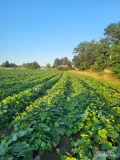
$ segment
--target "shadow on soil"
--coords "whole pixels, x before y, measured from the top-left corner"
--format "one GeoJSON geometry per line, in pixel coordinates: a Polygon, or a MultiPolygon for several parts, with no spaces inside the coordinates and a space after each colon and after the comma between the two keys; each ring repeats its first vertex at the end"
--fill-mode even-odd
{"type": "Polygon", "coordinates": [[[56,151],[56,149],[60,149],[60,153],[63,154],[67,153],[66,152],[70,153],[71,151],[71,143],[69,139],[70,138],[65,138],[56,148],[54,147],[52,151],[53,152],[46,152],[42,155],[38,156],[39,153],[38,152],[34,152],[33,155],[33,160],[60,160],[60,156],[56,151]]]}

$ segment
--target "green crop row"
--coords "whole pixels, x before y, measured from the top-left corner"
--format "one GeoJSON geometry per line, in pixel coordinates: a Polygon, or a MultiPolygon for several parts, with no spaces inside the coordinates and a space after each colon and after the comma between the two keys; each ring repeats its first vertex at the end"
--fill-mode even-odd
{"type": "MultiPolygon", "coordinates": [[[[79,160],[84,160],[84,159],[88,160],[94,159],[95,160],[102,159],[106,159],[106,157],[95,157],[93,158],[93,152],[96,151],[110,151],[114,153],[115,153],[115,157],[107,157],[107,158],[114,159],[118,159],[120,156],[120,142],[120,134],[119,136],[120,130],[120,105],[118,97],[119,93],[116,93],[116,97],[115,96],[111,104],[111,100],[109,101],[109,97],[111,99],[110,92],[106,97],[98,93],[102,93],[99,91],[100,92],[96,92],[102,88],[98,88],[97,91],[93,89],[98,87],[96,83],[94,82],[89,81],[90,85],[91,83],[93,84],[94,83],[94,88],[93,88],[85,83],[81,77],[76,75],[76,78],[78,78],[79,82],[85,86],[87,92],[83,94],[77,106],[81,108],[77,109],[80,110],[82,107],[82,111],[87,109],[83,107],[88,105],[88,110],[87,108],[88,114],[86,120],[85,119],[84,124],[78,133],[79,138],[75,138],[75,136],[72,141],[72,145],[73,149],[72,150],[73,156],[77,158],[79,160]]],[[[63,156],[64,159],[67,156],[63,156]]],[[[113,92],[115,92],[114,89],[113,92]]]]}
{"type": "Polygon", "coordinates": [[[96,92],[101,95],[105,97],[105,99],[106,99],[111,102],[111,103],[116,101],[120,103],[120,93],[119,93],[113,89],[111,88],[109,88],[99,82],[97,82],[93,79],[90,77],[83,75],[79,75],[79,79],[83,81],[85,82],[83,83],[87,83],[85,84],[94,89],[95,89],[96,92]]]}
{"type": "MultiPolygon", "coordinates": [[[[47,150],[52,150],[52,146],[53,142],[60,143],[65,137],[69,137],[71,141],[72,149],[69,155],[70,159],[84,160],[103,160],[112,159],[116,160],[120,158],[120,112],[119,93],[113,90],[109,89],[102,85],[97,83],[93,79],[89,78],[72,73],[66,72],[65,71],[61,78],[48,90],[46,89],[44,96],[40,97],[29,104],[29,103],[24,111],[15,116],[14,120],[12,122],[11,127],[15,126],[10,137],[6,137],[1,141],[0,150],[1,160],[17,160],[24,159],[32,160],[33,151],[38,150],[44,151],[47,150]],[[110,151],[116,155],[112,157],[94,157],[94,151],[110,151]]],[[[65,160],[69,159],[67,155],[61,155],[61,160],[65,160]]],[[[17,112],[19,111],[19,104],[17,110],[17,112]]],[[[27,96],[31,99],[29,95],[27,96]]],[[[5,121],[7,124],[9,122],[5,121]]],[[[45,87],[45,85],[42,86],[45,87]]]]}
{"type": "Polygon", "coordinates": [[[28,77],[28,78],[19,83],[15,84],[17,85],[13,85],[10,87],[6,87],[6,86],[0,89],[0,95],[1,93],[0,100],[1,100],[8,96],[12,96],[13,94],[17,94],[22,91],[27,89],[30,88],[34,87],[34,86],[39,84],[45,81],[50,79],[51,78],[53,77],[51,76],[55,76],[59,73],[57,71],[56,75],[54,72],[49,73],[49,76],[48,73],[44,72],[40,78],[40,74],[38,78],[38,76],[36,76],[33,78],[28,77]]]}
{"type": "MultiPolygon", "coordinates": [[[[24,110],[27,105],[45,93],[45,91],[49,88],[55,83],[58,81],[62,74],[63,73],[59,73],[58,75],[52,78],[51,79],[40,84],[35,86],[36,87],[31,87],[31,88],[21,92],[18,94],[14,94],[13,96],[9,96],[1,101],[0,104],[0,128],[1,130],[4,126],[5,128],[5,124],[7,125],[9,122],[10,121],[15,117],[12,117],[16,114],[18,114],[24,110]]],[[[47,76],[50,77],[50,75],[47,76]]]]}
{"type": "MultiPolygon", "coordinates": [[[[16,155],[15,159],[23,154],[23,152],[26,152],[24,156],[28,158],[28,153],[32,150],[38,149],[40,147],[40,143],[43,149],[47,149],[51,148],[50,138],[49,140],[48,137],[50,137],[46,134],[49,134],[50,126],[53,127],[51,126],[53,126],[50,120],[51,120],[53,112],[56,112],[57,114],[55,107],[53,105],[52,110],[51,114],[49,111],[49,106],[51,102],[53,104],[57,102],[57,101],[52,102],[52,100],[54,100],[54,97],[53,96],[56,95],[56,99],[58,94],[59,95],[61,100],[65,98],[65,93],[67,90],[68,79],[65,74],[64,74],[57,84],[55,84],[50,91],[48,91],[47,95],[42,98],[40,98],[34,102],[29,106],[26,109],[21,115],[16,117],[17,118],[13,121],[14,127],[14,131],[9,140],[8,143],[11,147],[7,146],[9,151],[6,152],[10,152],[14,155],[16,155]],[[14,153],[16,152],[14,149],[18,146],[25,144],[24,149],[17,151],[19,153],[14,153]],[[48,96],[50,98],[50,96],[53,97],[53,98],[52,98],[48,100],[48,96]],[[17,138],[17,139],[14,137],[18,136],[20,139],[17,138]],[[48,128],[48,126],[48,122],[49,124],[50,125],[48,128]],[[30,144],[28,145],[26,147],[26,144],[30,144]],[[13,150],[10,148],[13,147],[13,150]],[[20,143],[20,142],[24,142],[24,143],[20,143]],[[38,140],[39,138],[39,142],[38,140]],[[45,143],[44,141],[45,139],[45,143]]],[[[54,132],[53,139],[59,138],[56,134],[56,132],[54,132]]]]}
{"type": "Polygon", "coordinates": [[[18,83],[21,82],[26,79],[32,79],[30,80],[34,79],[33,80],[37,77],[40,77],[43,73],[44,75],[44,71],[38,71],[26,70],[28,71],[20,70],[0,70],[0,82],[1,80],[0,85],[1,88],[4,84],[5,86],[3,87],[7,86],[5,87],[10,87],[10,86],[18,83]]]}
{"type": "MultiPolygon", "coordinates": [[[[11,79],[11,77],[4,75],[4,79],[1,79],[0,86],[0,93],[10,91],[7,89],[12,88],[18,85],[18,86],[21,85],[26,82],[27,83],[35,81],[38,79],[41,79],[45,74],[46,76],[53,73],[53,74],[57,73],[55,74],[59,73],[58,71],[54,72],[53,71],[49,71],[43,72],[45,71],[39,71],[38,73],[38,71],[33,74],[31,70],[30,74],[28,71],[27,76],[22,70],[22,72],[20,71],[21,74],[19,76],[18,72],[19,74],[19,71],[16,72],[14,73],[14,79],[11,79]],[[16,76],[15,74],[16,73],[16,76]]],[[[0,69],[0,73],[1,75],[1,71],[0,69]]],[[[8,73],[11,71],[7,71],[8,73]]]]}

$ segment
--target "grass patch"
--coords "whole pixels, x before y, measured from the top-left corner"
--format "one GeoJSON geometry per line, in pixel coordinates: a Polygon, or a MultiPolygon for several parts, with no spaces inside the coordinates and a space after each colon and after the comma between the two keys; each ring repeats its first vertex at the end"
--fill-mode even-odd
{"type": "Polygon", "coordinates": [[[116,78],[118,77],[112,73],[99,72],[85,71],[69,71],[71,72],[78,73],[84,75],[89,76],[95,79],[96,79],[96,81],[101,83],[108,87],[112,88],[119,92],[120,92],[120,79],[116,78]]]}

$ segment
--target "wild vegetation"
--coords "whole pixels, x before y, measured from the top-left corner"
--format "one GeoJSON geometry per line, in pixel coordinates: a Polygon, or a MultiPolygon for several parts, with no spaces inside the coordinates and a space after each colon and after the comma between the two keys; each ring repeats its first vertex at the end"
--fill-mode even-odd
{"type": "Polygon", "coordinates": [[[95,72],[94,70],[94,72],[90,70],[88,71],[84,71],[73,70],[69,71],[72,72],[84,75],[84,76],[89,77],[87,76],[91,77],[97,81],[95,82],[99,82],[103,84],[107,87],[112,88],[118,92],[120,92],[120,79],[118,79],[116,75],[108,70],[103,72],[95,72]]]}
{"type": "Polygon", "coordinates": [[[38,150],[44,153],[47,151],[52,152],[53,146],[56,147],[57,152],[61,155],[61,160],[96,160],[100,159],[102,160],[113,159],[115,160],[120,158],[120,93],[113,89],[108,87],[92,78],[88,76],[80,74],[69,72],[46,70],[47,71],[33,70],[0,70],[0,87],[1,85],[0,93],[1,97],[0,102],[0,132],[1,136],[0,153],[0,160],[33,160],[33,152],[38,150]],[[65,138],[69,138],[71,142],[71,152],[63,155],[61,153],[53,143],[60,144],[65,138]],[[114,157],[94,157],[94,151],[110,151],[114,153],[114,157]],[[9,129],[13,131],[7,136],[6,130],[9,129]]]}
{"type": "Polygon", "coordinates": [[[105,37],[100,39],[100,41],[96,42],[97,41],[93,40],[89,42],[86,41],[82,42],[75,47],[73,53],[77,54],[73,57],[73,62],[74,66],[80,70],[91,70],[89,69],[96,71],[102,71],[106,68],[111,70],[112,71],[116,74],[117,74],[120,79],[120,22],[116,23],[112,23],[109,25],[104,29],[104,33],[105,37]]]}

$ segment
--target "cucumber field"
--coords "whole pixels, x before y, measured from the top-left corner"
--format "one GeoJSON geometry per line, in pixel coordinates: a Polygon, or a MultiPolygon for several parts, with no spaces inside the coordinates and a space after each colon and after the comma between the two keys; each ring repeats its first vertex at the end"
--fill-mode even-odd
{"type": "Polygon", "coordinates": [[[33,160],[33,153],[40,150],[43,154],[47,152],[50,153],[54,149],[56,149],[59,155],[61,160],[103,160],[112,159],[116,160],[120,158],[120,93],[112,88],[110,88],[88,76],[68,71],[48,70],[0,70],[0,160],[33,160]],[[71,143],[71,152],[62,154],[57,147],[67,137],[71,143]],[[107,153],[112,153],[112,156],[94,156],[94,151],[104,151],[107,153]]]}

